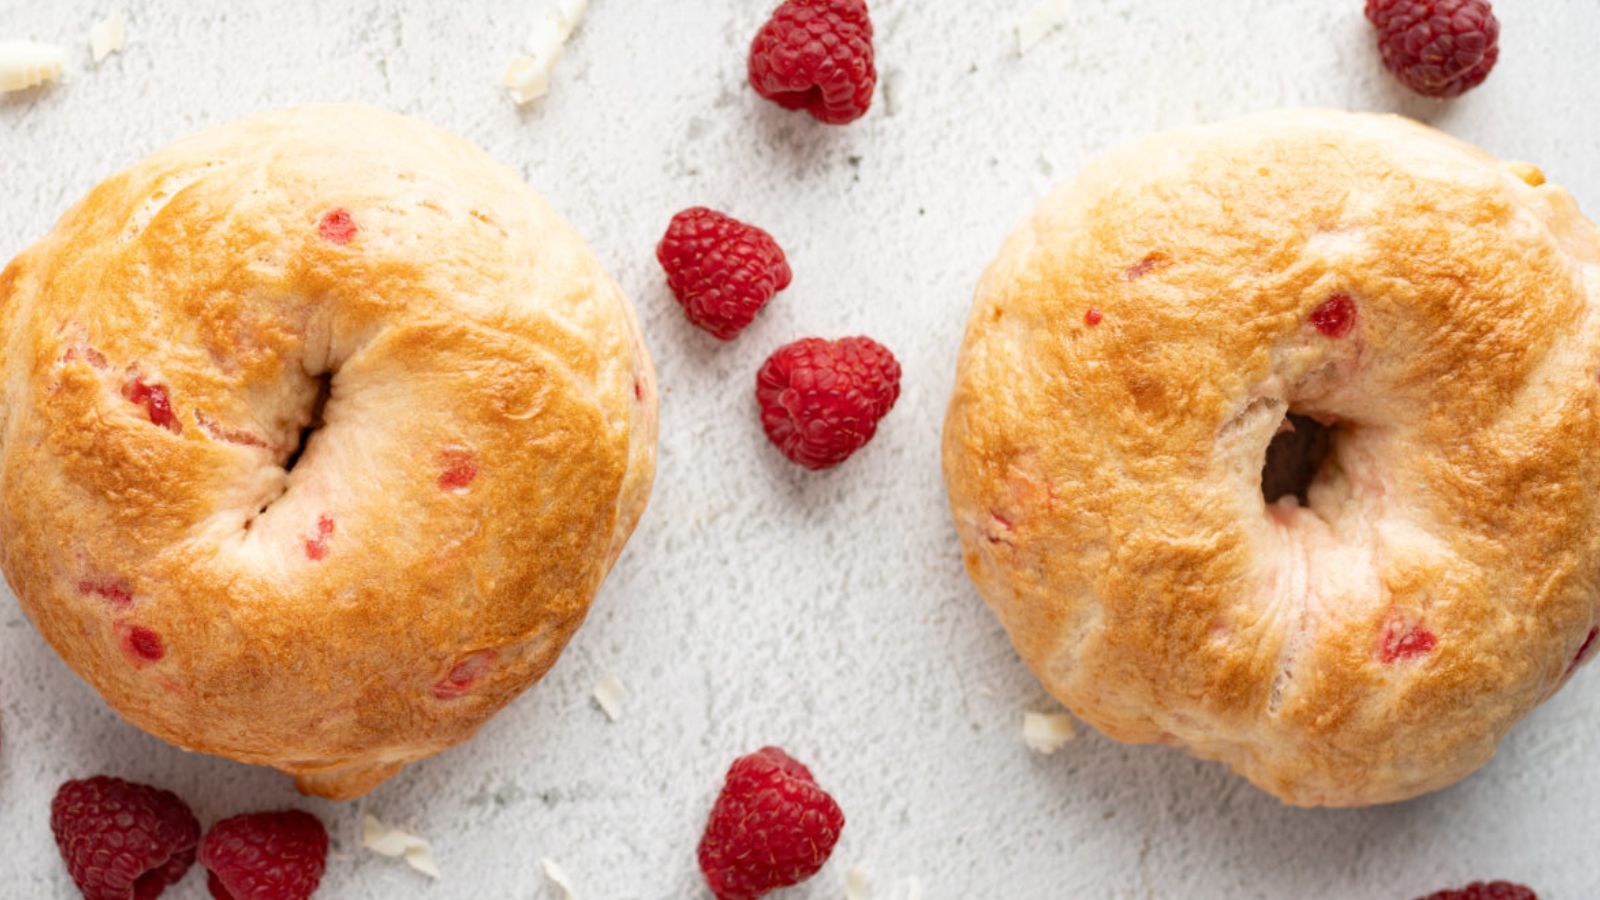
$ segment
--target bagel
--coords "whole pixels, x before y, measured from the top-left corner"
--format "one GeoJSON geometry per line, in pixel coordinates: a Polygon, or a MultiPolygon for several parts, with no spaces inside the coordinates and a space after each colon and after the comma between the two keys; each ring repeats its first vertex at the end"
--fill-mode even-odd
{"type": "Polygon", "coordinates": [[[1400,117],[1296,110],[1153,137],[1105,156],[1051,195],[990,264],[977,289],[943,433],[943,467],[967,570],[1032,672],[1074,713],[1117,741],[1169,743],[1225,765],[1291,805],[1354,806],[1401,800],[1454,783],[1486,762],[1507,730],[1566,681],[1595,647],[1600,605],[1600,234],[1567,194],[1529,165],[1501,163],[1482,151],[1400,117]]]}
{"type": "Polygon", "coordinates": [[[410,762],[459,743],[547,671],[576,629],[645,507],[654,471],[656,399],[653,371],[628,301],[577,235],[516,175],[464,140],[419,121],[359,106],[317,106],[265,114],[181,140],[98,186],[0,274],[4,340],[0,368],[0,563],[23,608],[59,655],[129,721],[175,745],[292,772],[302,791],[335,799],[359,796],[410,762]]]}

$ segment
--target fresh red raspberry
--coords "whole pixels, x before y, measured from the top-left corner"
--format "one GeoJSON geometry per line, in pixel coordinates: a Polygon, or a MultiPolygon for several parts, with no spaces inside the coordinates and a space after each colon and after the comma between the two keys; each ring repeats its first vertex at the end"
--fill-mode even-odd
{"type": "Polygon", "coordinates": [[[839,465],[873,438],[879,421],[890,411],[899,396],[901,369],[890,350],[865,336],[832,341],[808,337],[774,351],[758,372],[756,394],[766,435],[792,461],[808,469],[819,470],[839,465]]]}
{"type": "Polygon", "coordinates": [[[1379,47],[1386,67],[1411,89],[1425,96],[1441,98],[1455,97],[1483,82],[1497,61],[1499,25],[1488,0],[1366,0],[1365,15],[1379,31],[1379,47]]]}
{"type": "Polygon", "coordinates": [[[759,95],[787,109],[804,109],[821,123],[846,124],[867,113],[877,78],[874,64],[873,31],[865,0],[787,0],[779,6],[753,39],[748,63],[749,81],[759,95]]]}
{"type": "Polygon", "coordinates": [[[698,863],[717,900],[754,900],[775,889],[795,885],[813,876],[826,863],[844,826],[844,815],[832,797],[817,785],[810,771],[779,748],[769,747],[736,760],[730,768],[698,848],[698,863]]]}
{"type": "Polygon", "coordinates": [[[793,277],[782,249],[766,231],[710,209],[698,206],[675,214],[657,248],[657,257],[666,272],[670,288],[692,323],[724,341],[734,339],[776,293],[787,287],[793,277]]]}
{"type": "Polygon", "coordinates": [[[1502,881],[1497,881],[1491,883],[1475,882],[1461,889],[1440,891],[1418,900],[1538,900],[1536,894],[1528,888],[1502,881]]]}
{"type": "Polygon", "coordinates": [[[99,776],[85,780],[68,781],[59,788],[51,804],[51,829],[71,877],[86,900],[151,900],[182,878],[194,862],[200,827],[189,807],[173,793],[109,777],[99,776]]]}
{"type": "Polygon", "coordinates": [[[314,815],[297,810],[244,815],[224,820],[213,826],[200,845],[199,860],[208,871],[208,888],[214,900],[305,900],[315,892],[323,875],[329,843],[326,829],[314,815]]]}

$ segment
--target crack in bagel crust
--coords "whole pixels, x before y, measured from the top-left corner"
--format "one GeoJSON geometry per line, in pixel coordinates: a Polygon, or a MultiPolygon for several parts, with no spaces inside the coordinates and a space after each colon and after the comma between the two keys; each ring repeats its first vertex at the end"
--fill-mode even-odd
{"type": "Polygon", "coordinates": [[[1351,806],[1404,799],[1451,783],[1483,764],[1512,725],[1563,682],[1600,617],[1600,346],[1600,234],[1562,189],[1429,128],[1397,117],[1304,111],[1274,113],[1149,139],[1104,157],[1050,196],[986,271],[978,288],[944,430],[944,470],[969,572],[1031,669],[1075,713],[1117,740],[1176,743],[1228,766],[1289,803],[1351,806]],[[1325,459],[1304,492],[1262,500],[1265,452],[1290,412],[1333,428],[1325,459]],[[1088,308],[1104,314],[1092,329],[1082,322],[1088,308]]]}
{"type": "Polygon", "coordinates": [[[367,791],[404,764],[460,742],[549,668],[577,626],[644,509],[654,471],[656,396],[653,371],[629,303],[579,238],[514,173],[462,139],[418,121],[362,107],[322,106],[267,114],[184,139],[103,183],[0,274],[4,380],[0,384],[0,561],[25,610],[63,658],[135,724],[180,746],[289,770],[309,793],[348,798],[367,791]],[[466,676],[461,660],[493,660],[466,676]]]}

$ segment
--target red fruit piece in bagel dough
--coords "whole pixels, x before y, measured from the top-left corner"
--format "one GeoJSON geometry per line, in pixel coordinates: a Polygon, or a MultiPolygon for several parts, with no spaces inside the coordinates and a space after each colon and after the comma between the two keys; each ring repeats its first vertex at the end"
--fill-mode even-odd
{"type": "Polygon", "coordinates": [[[168,391],[163,385],[146,383],[142,378],[136,376],[131,378],[124,384],[123,394],[131,403],[144,406],[151,422],[176,434],[181,434],[182,426],[173,412],[168,391]]]}
{"type": "Polygon", "coordinates": [[[318,230],[320,236],[325,240],[341,246],[348,245],[353,239],[359,230],[355,224],[349,210],[338,208],[329,211],[323,215],[319,223],[318,230]]]}
{"type": "Polygon", "coordinates": [[[1390,664],[1428,654],[1438,643],[1437,637],[1425,627],[1409,625],[1399,621],[1391,620],[1385,627],[1380,653],[1380,658],[1383,663],[1390,664]]]}
{"type": "Polygon", "coordinates": [[[107,578],[86,578],[79,581],[77,587],[80,594],[89,595],[97,595],[117,606],[126,606],[132,604],[133,596],[131,590],[122,582],[107,578]]]}
{"type": "Polygon", "coordinates": [[[439,490],[456,493],[463,492],[478,475],[478,468],[471,451],[460,448],[447,448],[440,453],[439,459],[443,469],[438,479],[439,490]]]}
{"type": "Polygon", "coordinates": [[[1166,267],[1170,262],[1163,253],[1150,253],[1137,263],[1127,268],[1124,272],[1125,279],[1131,282],[1139,279],[1153,271],[1166,267]]]}
{"type": "Polygon", "coordinates": [[[202,411],[197,409],[195,413],[198,422],[204,431],[214,439],[241,445],[265,448],[269,446],[266,440],[245,429],[235,429],[229,428],[212,419],[202,411]]]}
{"type": "Polygon", "coordinates": [[[120,626],[119,630],[122,649],[136,665],[142,666],[155,663],[164,658],[165,652],[164,644],[157,633],[143,626],[120,626]]]}
{"type": "Polygon", "coordinates": [[[1325,301],[1312,312],[1310,320],[1319,333],[1331,338],[1342,338],[1351,331],[1355,323],[1357,312],[1354,301],[1348,295],[1338,294],[1325,301]]]}
{"type": "Polygon", "coordinates": [[[1098,309],[1090,308],[1086,313],[1084,318],[1087,325],[1092,327],[1098,325],[1103,319],[1103,315],[1098,309]]]}
{"type": "Polygon", "coordinates": [[[107,359],[103,354],[91,347],[69,347],[62,356],[62,363],[69,363],[82,358],[92,366],[99,369],[105,369],[109,364],[107,359]]]}
{"type": "Polygon", "coordinates": [[[441,700],[455,699],[465,695],[494,660],[495,654],[491,651],[484,651],[467,656],[456,663],[445,678],[434,685],[432,690],[435,697],[441,700]]]}
{"type": "Polygon", "coordinates": [[[304,552],[311,561],[320,561],[328,555],[328,543],[334,532],[335,524],[332,517],[325,513],[318,517],[315,535],[304,542],[304,552]]]}
{"type": "Polygon", "coordinates": [[[1589,631],[1585,640],[1575,655],[1567,673],[1569,676],[1585,663],[1592,654],[1596,647],[1597,641],[1600,637],[1600,626],[1596,626],[1589,631]]]}

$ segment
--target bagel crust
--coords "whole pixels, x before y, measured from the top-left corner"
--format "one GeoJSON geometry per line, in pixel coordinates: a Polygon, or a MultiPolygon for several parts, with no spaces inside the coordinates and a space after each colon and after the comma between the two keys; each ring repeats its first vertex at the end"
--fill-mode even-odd
{"type": "Polygon", "coordinates": [[[26,612],[62,658],[134,724],[181,747],[286,770],[305,792],[338,799],[361,795],[409,763],[461,742],[548,670],[578,626],[645,507],[653,476],[657,412],[653,370],[628,301],[581,240],[516,174],[461,138],[416,120],[357,106],[318,106],[266,114],[183,139],[101,184],[0,274],[4,340],[0,368],[0,564],[26,612]]]}
{"type": "Polygon", "coordinates": [[[979,283],[944,429],[944,470],[968,571],[1031,670],[1073,712],[1118,741],[1170,743],[1224,764],[1289,804],[1347,806],[1396,801],[1441,788],[1483,766],[1507,730],[1572,676],[1596,644],[1600,590],[1600,232],[1532,166],[1509,163],[1401,117],[1299,110],[1154,137],[1108,155],[1052,194],[1000,252],[979,283]],[[1331,426],[1332,446],[1302,501],[1263,499],[1262,464],[1288,413],[1331,426]]]}

